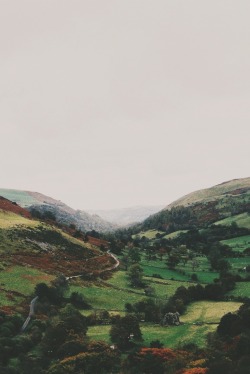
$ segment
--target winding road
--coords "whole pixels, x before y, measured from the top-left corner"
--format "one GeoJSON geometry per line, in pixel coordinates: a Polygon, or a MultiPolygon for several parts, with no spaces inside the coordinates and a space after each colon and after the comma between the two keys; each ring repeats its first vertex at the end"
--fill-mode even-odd
{"type": "MultiPolygon", "coordinates": [[[[33,298],[30,304],[30,309],[29,314],[23,325],[22,324],[21,332],[24,332],[26,329],[32,317],[35,313],[34,309],[35,307],[36,301],[38,300],[38,296],[34,297],[36,298],[33,298]]],[[[107,254],[115,260],[115,264],[110,267],[103,270],[102,273],[107,271],[111,271],[115,269],[119,266],[120,263],[116,256],[114,255],[109,251],[107,251],[107,254]]],[[[66,277],[66,280],[71,280],[69,279],[77,278],[82,276],[82,274],[78,275],[70,276],[66,277]]]]}

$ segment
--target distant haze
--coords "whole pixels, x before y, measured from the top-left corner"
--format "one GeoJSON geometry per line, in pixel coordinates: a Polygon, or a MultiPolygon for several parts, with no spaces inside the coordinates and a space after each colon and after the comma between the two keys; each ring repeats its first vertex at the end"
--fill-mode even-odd
{"type": "Polygon", "coordinates": [[[127,225],[138,222],[141,222],[151,215],[152,215],[158,212],[165,207],[163,206],[146,206],[142,207],[138,206],[136,207],[130,207],[121,209],[107,210],[88,210],[88,213],[100,216],[101,218],[106,220],[112,223],[117,224],[122,226],[127,225]]]}
{"type": "Polygon", "coordinates": [[[1,187],[41,192],[62,201],[76,209],[110,209],[141,205],[166,205],[190,192],[236,178],[249,177],[250,101],[250,2],[246,0],[177,1],[173,0],[41,0],[1,0],[0,5],[0,105],[1,142],[0,152],[1,187]]]}

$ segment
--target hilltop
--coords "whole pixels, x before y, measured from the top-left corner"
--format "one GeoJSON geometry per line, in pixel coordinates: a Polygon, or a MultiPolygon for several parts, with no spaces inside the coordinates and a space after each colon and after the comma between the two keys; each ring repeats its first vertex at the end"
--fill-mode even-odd
{"type": "Polygon", "coordinates": [[[92,215],[84,211],[80,210],[75,210],[67,205],[60,201],[45,195],[37,192],[25,191],[9,189],[0,189],[0,195],[9,200],[17,204],[31,212],[36,213],[37,216],[47,214],[48,212],[55,217],[57,222],[68,226],[73,224],[79,229],[85,232],[87,231],[94,230],[101,232],[111,231],[118,227],[116,225],[106,221],[96,215],[92,215]]]}
{"type": "Polygon", "coordinates": [[[137,225],[137,230],[154,229],[161,229],[169,233],[177,230],[188,229],[196,227],[201,228],[219,222],[226,219],[227,224],[234,222],[244,227],[250,228],[250,178],[237,179],[220,184],[213,187],[193,192],[177,200],[170,204],[161,211],[151,216],[140,225],[137,225]]]}
{"type": "Polygon", "coordinates": [[[213,201],[222,199],[226,196],[230,196],[232,197],[249,193],[250,187],[250,178],[242,178],[240,179],[235,179],[228,181],[222,183],[209,188],[199,190],[188,194],[180,198],[168,205],[165,209],[170,209],[174,207],[182,205],[183,206],[189,206],[193,205],[198,202],[205,203],[209,201],[213,201]]]}

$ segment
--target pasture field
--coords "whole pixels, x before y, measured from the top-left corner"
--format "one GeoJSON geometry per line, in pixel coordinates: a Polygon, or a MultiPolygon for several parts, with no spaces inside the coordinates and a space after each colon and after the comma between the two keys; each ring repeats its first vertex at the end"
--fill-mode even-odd
{"type": "Polygon", "coordinates": [[[236,285],[235,289],[229,292],[228,295],[231,295],[237,297],[250,297],[250,282],[237,282],[236,285]]]}
{"type": "MultiPolygon", "coordinates": [[[[91,306],[95,309],[105,309],[109,311],[124,311],[126,302],[133,304],[148,297],[145,295],[144,288],[134,288],[130,287],[125,271],[119,271],[114,274],[113,278],[99,284],[94,284],[85,286],[78,279],[77,284],[71,284],[68,291],[68,295],[72,292],[77,292],[83,295],[91,306]]],[[[159,299],[166,300],[175,293],[176,289],[181,286],[188,287],[195,283],[177,281],[165,280],[149,277],[144,277],[143,279],[147,285],[152,287],[154,289],[155,293],[154,297],[159,299]]]]}
{"type": "Polygon", "coordinates": [[[0,287],[6,291],[15,291],[21,294],[26,296],[31,294],[34,290],[35,284],[44,282],[48,283],[55,278],[55,277],[33,268],[20,266],[12,266],[10,267],[6,267],[5,270],[0,271],[0,287]]]}
{"type": "Polygon", "coordinates": [[[246,235],[246,236],[237,237],[232,239],[224,240],[221,241],[221,243],[229,246],[235,251],[239,252],[243,252],[246,248],[250,248],[250,235],[246,235]]]}
{"type": "MultiPolygon", "coordinates": [[[[216,302],[202,301],[200,302],[196,302],[189,305],[186,312],[180,319],[183,324],[178,326],[163,327],[157,324],[147,323],[141,323],[140,325],[144,341],[143,340],[143,345],[150,346],[150,341],[158,339],[163,343],[165,347],[178,347],[178,345],[182,345],[188,343],[194,343],[201,347],[206,345],[206,334],[213,331],[217,328],[217,324],[212,324],[212,322],[218,323],[220,319],[225,313],[237,311],[241,305],[241,303],[235,302],[216,302]],[[197,321],[205,323],[201,325],[196,325],[197,321]]],[[[110,326],[97,326],[89,327],[88,331],[88,335],[91,339],[98,340],[100,339],[106,341],[107,343],[111,343],[109,336],[110,326]]]]}
{"type": "Polygon", "coordinates": [[[181,317],[181,321],[185,323],[193,323],[201,321],[202,322],[211,323],[213,322],[218,324],[222,316],[229,312],[234,312],[238,310],[242,303],[238,302],[225,302],[203,301],[197,301],[199,302],[194,302],[187,307],[185,314],[181,317]]]}
{"type": "Polygon", "coordinates": [[[162,278],[170,280],[183,281],[190,281],[192,273],[196,273],[198,278],[198,282],[205,283],[211,283],[216,278],[218,278],[219,274],[218,272],[210,271],[210,265],[208,259],[205,257],[196,257],[195,259],[198,265],[197,267],[193,268],[192,265],[192,260],[188,261],[185,266],[181,263],[178,264],[174,270],[168,269],[166,263],[166,258],[161,261],[159,259],[148,261],[143,256],[141,263],[145,276],[151,276],[155,274],[159,274],[162,278]]]}
{"type": "Polygon", "coordinates": [[[218,221],[213,224],[217,225],[230,226],[233,222],[237,223],[238,226],[250,229],[250,214],[246,212],[238,215],[228,217],[222,220],[218,221]]]}
{"type": "Polygon", "coordinates": [[[73,292],[77,292],[80,294],[82,294],[89,304],[95,309],[104,309],[109,311],[116,310],[120,311],[124,311],[124,307],[125,303],[134,303],[141,299],[141,298],[145,297],[144,291],[142,290],[135,291],[135,293],[131,292],[128,290],[120,289],[116,289],[112,287],[102,286],[96,286],[94,285],[86,287],[83,287],[79,285],[70,285],[69,293],[73,292]]]}
{"type": "MultiPolygon", "coordinates": [[[[250,257],[243,257],[241,258],[227,258],[227,260],[231,265],[233,270],[238,271],[240,269],[242,269],[248,265],[250,265],[250,257]]],[[[244,276],[244,273],[240,274],[243,276],[244,276]]],[[[246,275],[248,274],[246,273],[245,273],[246,275]]]]}
{"type": "Polygon", "coordinates": [[[142,265],[144,275],[150,277],[156,274],[160,275],[161,277],[167,280],[187,281],[191,278],[186,274],[183,274],[176,271],[177,270],[173,270],[167,269],[166,265],[165,264],[165,268],[156,266],[146,265],[142,265]]]}
{"type": "MultiPolygon", "coordinates": [[[[177,288],[181,286],[188,287],[191,285],[196,284],[191,282],[179,281],[167,280],[151,277],[144,276],[143,279],[146,285],[150,286],[155,289],[155,293],[156,297],[165,298],[172,296],[175,292],[177,288]]],[[[133,290],[139,291],[143,296],[144,294],[143,289],[136,289],[129,287],[129,282],[125,272],[123,271],[119,271],[114,274],[112,278],[107,281],[107,283],[117,287],[123,288],[128,290],[128,293],[130,290],[135,291],[133,290]]]]}
{"type": "Polygon", "coordinates": [[[183,286],[187,288],[190,286],[194,285],[197,283],[181,281],[166,280],[162,280],[157,278],[149,277],[144,277],[144,279],[149,281],[149,285],[153,288],[155,289],[156,295],[158,297],[166,300],[174,294],[177,288],[183,286]]]}
{"type": "Polygon", "coordinates": [[[132,236],[133,240],[134,239],[137,237],[142,238],[144,236],[149,239],[155,239],[157,234],[159,233],[160,234],[164,234],[164,232],[162,231],[157,230],[153,229],[151,230],[143,231],[137,234],[132,236]]]}
{"type": "MultiPolygon", "coordinates": [[[[164,347],[173,348],[178,347],[178,345],[188,343],[195,343],[201,347],[204,347],[206,344],[206,334],[215,330],[217,325],[208,325],[198,326],[186,324],[178,326],[165,327],[155,324],[145,323],[141,323],[140,327],[141,329],[143,340],[143,346],[148,347],[150,346],[150,342],[154,340],[160,340],[164,345],[164,347]]],[[[95,340],[102,340],[109,344],[111,344],[109,333],[111,326],[109,325],[101,326],[90,326],[88,329],[87,335],[90,339],[95,340]]]]}
{"type": "Polygon", "coordinates": [[[174,232],[173,232],[164,236],[165,239],[173,239],[177,238],[180,234],[185,233],[189,230],[179,230],[174,232]]]}

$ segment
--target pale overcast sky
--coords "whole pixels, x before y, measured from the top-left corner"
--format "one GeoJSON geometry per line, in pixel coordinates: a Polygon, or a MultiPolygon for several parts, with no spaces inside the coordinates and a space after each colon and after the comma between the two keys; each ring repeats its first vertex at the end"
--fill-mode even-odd
{"type": "Polygon", "coordinates": [[[126,207],[136,205],[167,204],[187,193],[231,179],[250,176],[249,162],[250,158],[250,0],[244,0],[5,0],[0,0],[0,113],[1,135],[0,157],[1,177],[0,187],[37,191],[58,199],[77,209],[126,207]]]}

